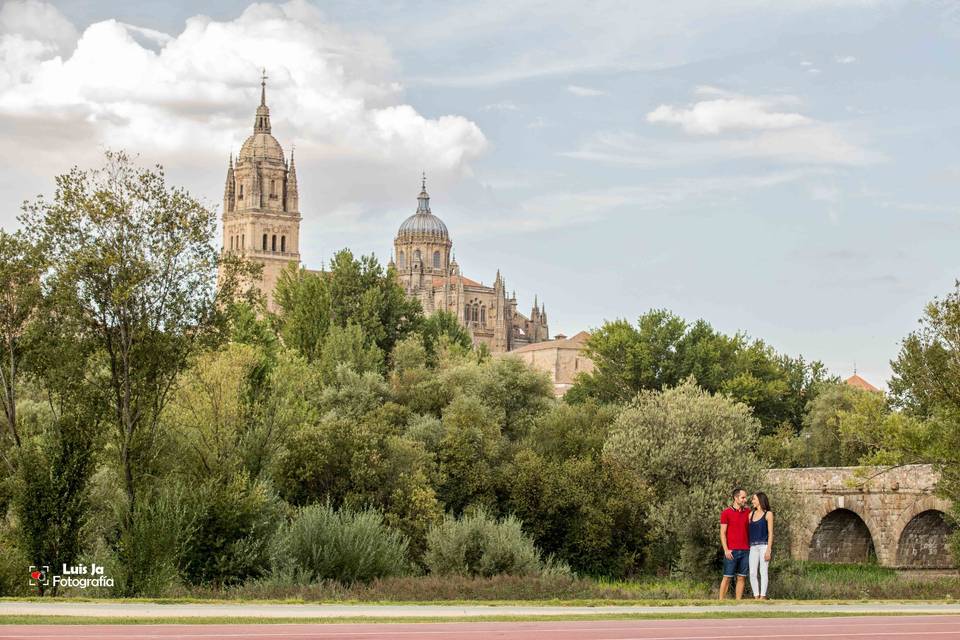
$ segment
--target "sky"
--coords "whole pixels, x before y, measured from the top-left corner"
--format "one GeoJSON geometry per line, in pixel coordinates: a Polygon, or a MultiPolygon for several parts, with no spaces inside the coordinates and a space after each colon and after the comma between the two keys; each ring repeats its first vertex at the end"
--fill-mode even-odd
{"type": "Polygon", "coordinates": [[[264,67],[274,134],[288,154],[295,146],[302,209],[301,254],[304,265],[315,269],[342,247],[388,260],[397,226],[415,210],[421,170],[426,171],[433,212],[446,222],[464,274],[490,285],[499,268],[525,313],[536,295],[546,306],[551,332],[569,334],[658,308],[762,339],[781,352],[823,361],[835,375],[859,374],[883,387],[903,337],[916,328],[926,302],[951,290],[960,274],[960,106],[960,4],[946,0],[677,0],[670,2],[523,0],[504,2],[306,1],[281,3],[81,0],[9,0],[0,7],[0,224],[15,229],[20,202],[53,192],[53,178],[73,166],[94,167],[108,148],[134,152],[143,164],[163,164],[169,179],[213,207],[221,207],[227,161],[251,132],[264,67]]]}

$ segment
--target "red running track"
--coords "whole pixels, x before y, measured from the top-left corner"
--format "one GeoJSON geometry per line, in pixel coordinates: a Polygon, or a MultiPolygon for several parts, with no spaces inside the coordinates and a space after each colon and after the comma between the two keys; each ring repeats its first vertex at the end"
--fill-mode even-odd
{"type": "Polygon", "coordinates": [[[532,622],[385,623],[365,624],[316,624],[82,625],[0,625],[0,640],[47,639],[96,640],[160,639],[205,640],[218,638],[243,640],[292,638],[298,640],[318,639],[357,640],[417,639],[442,640],[490,640],[495,639],[528,640],[704,640],[724,639],[739,640],[842,639],[914,640],[924,638],[939,640],[960,640],[960,616],[908,616],[864,617],[667,620],[620,620],[532,622]]]}

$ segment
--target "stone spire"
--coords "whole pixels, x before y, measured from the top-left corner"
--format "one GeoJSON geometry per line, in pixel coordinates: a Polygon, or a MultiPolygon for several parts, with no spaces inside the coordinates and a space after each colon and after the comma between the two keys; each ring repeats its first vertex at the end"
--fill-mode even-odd
{"type": "Polygon", "coordinates": [[[417,214],[430,214],[429,196],[426,190],[425,181],[426,181],[425,172],[422,172],[422,186],[420,194],[418,196],[418,203],[417,214]]]}
{"type": "Polygon", "coordinates": [[[228,169],[225,183],[224,200],[224,212],[233,212],[235,205],[235,179],[232,155],[231,151],[228,164],[228,169]]]}
{"type": "Polygon", "coordinates": [[[295,212],[299,211],[299,201],[298,184],[296,172],[294,150],[292,146],[286,181],[286,195],[285,210],[289,212],[295,212]]]}
{"type": "Polygon", "coordinates": [[[264,69],[262,73],[261,82],[261,102],[256,111],[256,116],[254,129],[254,133],[271,133],[271,126],[270,122],[269,109],[266,104],[265,95],[265,85],[267,77],[264,69]]]}

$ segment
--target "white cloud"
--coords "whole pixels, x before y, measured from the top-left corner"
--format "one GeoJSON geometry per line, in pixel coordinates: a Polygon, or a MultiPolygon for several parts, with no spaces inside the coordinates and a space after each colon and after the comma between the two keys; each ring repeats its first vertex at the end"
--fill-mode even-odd
{"type": "Polygon", "coordinates": [[[837,63],[842,64],[850,64],[856,62],[857,58],[851,55],[847,55],[845,56],[837,56],[835,59],[837,63]]]}
{"type": "Polygon", "coordinates": [[[575,85],[567,85],[567,91],[572,94],[581,97],[591,97],[608,95],[606,91],[604,91],[592,88],[575,85]]]}
{"type": "Polygon", "coordinates": [[[809,67],[813,66],[813,62],[806,60],[800,61],[800,65],[805,67],[809,67]]]}
{"type": "MultiPolygon", "coordinates": [[[[7,153],[0,167],[29,167],[48,176],[70,164],[93,162],[105,146],[138,152],[150,163],[158,161],[169,166],[208,168],[221,175],[229,150],[236,150],[250,131],[259,94],[259,69],[265,66],[269,77],[267,92],[275,134],[288,152],[295,141],[305,202],[316,208],[331,202],[357,201],[345,176],[361,174],[387,192],[413,181],[421,166],[440,182],[470,172],[470,163],[488,149],[487,139],[476,124],[457,114],[428,118],[403,101],[402,88],[394,79],[396,67],[387,45],[378,37],[337,28],[306,0],[294,0],[283,5],[252,4],[235,20],[218,21],[204,16],[189,17],[182,32],[175,36],[110,20],[89,25],[80,35],[52,5],[31,0],[5,4],[0,14],[0,138],[5,148],[20,150],[15,158],[7,153]]],[[[187,185],[209,191],[208,181],[187,185]]]]}
{"type": "Polygon", "coordinates": [[[77,30],[56,8],[49,4],[35,0],[9,0],[0,7],[0,41],[6,45],[16,42],[23,46],[39,46],[43,54],[68,54],[73,48],[78,38],[77,30]]]}
{"type": "MultiPolygon", "coordinates": [[[[685,107],[676,107],[663,104],[647,114],[646,118],[649,123],[679,124],[687,133],[706,135],[714,135],[733,130],[757,130],[790,128],[810,123],[810,119],[798,113],[778,111],[773,110],[777,104],[776,100],[733,95],[713,99],[700,101],[685,107]]],[[[700,87],[700,91],[719,91],[711,87],[700,87]]]]}

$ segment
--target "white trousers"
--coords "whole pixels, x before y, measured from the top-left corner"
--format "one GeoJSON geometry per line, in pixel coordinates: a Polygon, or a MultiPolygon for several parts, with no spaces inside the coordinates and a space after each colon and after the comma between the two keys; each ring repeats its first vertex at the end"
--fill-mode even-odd
{"type": "Polygon", "coordinates": [[[767,547],[766,543],[761,545],[751,545],[749,555],[749,574],[752,592],[754,596],[766,596],[769,578],[768,577],[768,570],[769,562],[764,557],[767,547]]]}

